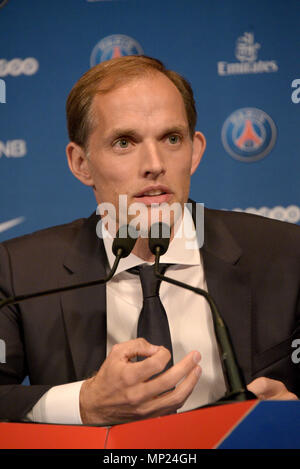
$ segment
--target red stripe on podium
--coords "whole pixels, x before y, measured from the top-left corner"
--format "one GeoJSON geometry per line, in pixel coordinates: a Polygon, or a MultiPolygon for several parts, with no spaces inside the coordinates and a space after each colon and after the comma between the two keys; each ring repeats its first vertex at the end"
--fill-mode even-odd
{"type": "Polygon", "coordinates": [[[205,408],[184,413],[120,425],[111,428],[108,435],[106,449],[128,449],[132,448],[139,449],[209,449],[213,448],[241,422],[244,416],[247,416],[252,409],[257,405],[257,400],[205,408]]]}
{"type": "Polygon", "coordinates": [[[258,401],[257,400],[205,408],[183,413],[115,426],[110,428],[66,425],[54,425],[23,423],[0,423],[0,449],[137,449],[210,449],[215,447],[229,435],[236,427],[256,406],[258,401]]]}
{"type": "Polygon", "coordinates": [[[99,449],[103,449],[105,445],[108,429],[103,427],[95,427],[63,425],[29,424],[31,423],[0,423],[0,448],[3,449],[99,449]]]}

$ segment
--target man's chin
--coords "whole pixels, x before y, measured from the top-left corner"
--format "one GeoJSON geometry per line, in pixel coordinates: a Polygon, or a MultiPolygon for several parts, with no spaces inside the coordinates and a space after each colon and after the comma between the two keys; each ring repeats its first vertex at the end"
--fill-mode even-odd
{"type": "Polygon", "coordinates": [[[148,237],[149,230],[153,224],[160,222],[165,224],[169,226],[171,230],[182,218],[183,214],[183,210],[182,206],[179,202],[171,204],[163,202],[165,203],[160,203],[152,204],[149,206],[143,204],[139,211],[135,215],[129,214],[128,216],[129,224],[139,231],[142,237],[148,237]]]}

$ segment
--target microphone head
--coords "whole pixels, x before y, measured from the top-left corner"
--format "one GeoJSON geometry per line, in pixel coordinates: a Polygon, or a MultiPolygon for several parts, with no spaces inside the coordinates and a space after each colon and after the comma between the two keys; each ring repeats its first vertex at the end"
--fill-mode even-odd
{"type": "Polygon", "coordinates": [[[121,258],[125,258],[130,254],[133,249],[139,234],[136,229],[129,225],[122,225],[119,229],[115,238],[113,242],[112,249],[114,256],[120,255],[119,249],[122,250],[121,254],[121,258]]]}
{"type": "Polygon", "coordinates": [[[159,247],[160,249],[160,255],[165,254],[169,246],[170,240],[170,235],[171,233],[170,226],[162,222],[158,222],[151,225],[149,232],[149,248],[152,254],[156,255],[156,248],[159,247]]]}

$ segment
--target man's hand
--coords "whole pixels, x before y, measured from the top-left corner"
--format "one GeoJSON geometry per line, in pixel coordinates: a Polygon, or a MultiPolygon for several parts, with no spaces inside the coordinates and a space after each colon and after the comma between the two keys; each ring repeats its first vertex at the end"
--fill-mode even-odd
{"type": "Polygon", "coordinates": [[[247,389],[257,396],[258,399],[263,400],[298,400],[298,397],[294,394],[288,391],[285,385],[280,381],[264,377],[259,377],[251,382],[247,387],[247,389]]]}
{"type": "Polygon", "coordinates": [[[85,381],[82,385],[80,393],[80,409],[83,424],[103,424],[118,423],[169,414],[181,407],[193,390],[200,376],[201,369],[198,365],[200,358],[200,353],[195,351],[190,353],[178,363],[152,380],[151,377],[163,371],[171,357],[170,352],[162,346],[154,346],[141,338],[113,346],[111,352],[95,376],[85,381]],[[137,356],[147,356],[145,360],[138,362],[130,361],[137,356]]]}

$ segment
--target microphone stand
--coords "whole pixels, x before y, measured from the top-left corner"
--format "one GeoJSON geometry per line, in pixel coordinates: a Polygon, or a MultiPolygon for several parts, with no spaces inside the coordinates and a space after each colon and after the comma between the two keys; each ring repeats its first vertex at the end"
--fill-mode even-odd
{"type": "Polygon", "coordinates": [[[221,358],[223,367],[227,380],[227,393],[216,403],[219,404],[228,403],[228,401],[245,401],[251,399],[257,399],[257,397],[246,388],[242,375],[238,367],[234,354],[233,349],[226,326],[222,318],[212,297],[204,289],[197,288],[163,275],[159,271],[159,259],[161,255],[161,246],[155,246],[155,266],[154,270],[156,277],[163,281],[173,284],[182,288],[190,290],[199,295],[204,296],[209,304],[212,314],[217,341],[221,352],[221,358]]]}
{"type": "Polygon", "coordinates": [[[50,289],[45,291],[28,294],[5,298],[5,299],[0,301],[0,309],[5,306],[15,304],[24,301],[28,299],[36,298],[52,294],[59,293],[76,289],[83,288],[100,284],[106,283],[111,279],[115,272],[122,257],[122,249],[117,250],[120,251],[115,259],[113,266],[107,277],[100,279],[73,285],[69,285],[67,286],[54,289],[50,289]]]}
{"type": "MultiPolygon", "coordinates": [[[[51,289],[34,293],[5,298],[0,301],[0,309],[5,306],[15,304],[26,300],[40,297],[52,294],[64,292],[96,285],[104,284],[108,282],[113,276],[116,271],[118,266],[121,259],[128,256],[132,250],[135,244],[137,236],[134,237],[128,236],[124,238],[121,238],[119,233],[123,230],[124,232],[124,227],[121,227],[119,230],[113,243],[112,250],[116,257],[112,268],[108,275],[105,278],[68,286],[51,289]]],[[[128,235],[128,225],[126,228],[126,232],[128,235]]]]}

